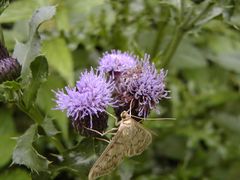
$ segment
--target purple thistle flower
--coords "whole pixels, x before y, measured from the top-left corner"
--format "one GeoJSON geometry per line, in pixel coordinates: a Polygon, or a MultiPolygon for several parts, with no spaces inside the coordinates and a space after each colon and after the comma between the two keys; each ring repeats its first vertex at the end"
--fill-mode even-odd
{"type": "Polygon", "coordinates": [[[127,70],[136,66],[138,57],[135,56],[126,52],[122,52],[119,50],[113,50],[109,53],[110,52],[105,52],[99,62],[99,70],[106,73],[110,73],[110,75],[115,75],[126,71],[127,70]]]}
{"type": "Polygon", "coordinates": [[[10,56],[6,48],[0,43],[0,83],[10,80],[14,80],[20,76],[21,71],[21,67],[18,61],[10,56]]]}
{"type": "Polygon", "coordinates": [[[88,136],[96,136],[97,134],[83,127],[91,128],[100,132],[103,132],[107,127],[107,121],[108,117],[105,111],[108,105],[114,105],[114,101],[112,97],[112,92],[114,88],[113,83],[105,79],[103,73],[99,72],[95,75],[93,69],[89,72],[85,71],[80,75],[80,79],[77,83],[76,87],[72,88],[68,87],[65,87],[65,93],[64,90],[59,90],[55,93],[57,106],[54,108],[62,111],[66,110],[68,116],[72,121],[73,125],[78,131],[81,135],[88,136]]]}
{"type": "Polygon", "coordinates": [[[145,55],[144,59],[142,61],[138,61],[138,63],[136,67],[122,74],[116,87],[117,96],[116,97],[121,104],[119,108],[114,108],[117,115],[124,110],[128,110],[130,108],[130,104],[132,105],[131,110],[133,115],[139,116],[141,117],[145,117],[149,114],[151,109],[155,109],[160,100],[168,97],[168,92],[165,88],[165,81],[166,73],[162,68],[159,73],[156,69],[154,64],[150,63],[149,59],[150,57],[149,55],[145,55]]]}

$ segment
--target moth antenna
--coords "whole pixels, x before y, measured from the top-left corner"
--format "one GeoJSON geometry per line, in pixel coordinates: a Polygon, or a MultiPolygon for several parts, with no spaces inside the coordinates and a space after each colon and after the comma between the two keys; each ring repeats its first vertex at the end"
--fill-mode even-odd
{"type": "Polygon", "coordinates": [[[154,121],[174,121],[177,119],[175,118],[144,118],[132,115],[132,117],[139,119],[141,119],[141,121],[145,120],[154,121]]]}
{"type": "Polygon", "coordinates": [[[132,117],[131,111],[132,109],[133,98],[130,103],[129,110],[128,109],[130,117],[132,117]]]}

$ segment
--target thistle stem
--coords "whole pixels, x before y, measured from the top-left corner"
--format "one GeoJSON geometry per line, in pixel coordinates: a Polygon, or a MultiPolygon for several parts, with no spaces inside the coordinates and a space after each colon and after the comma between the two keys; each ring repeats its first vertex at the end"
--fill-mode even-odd
{"type": "Polygon", "coordinates": [[[4,46],[5,44],[4,37],[3,33],[2,26],[0,23],[0,41],[4,46]]]}
{"type": "MultiPolygon", "coordinates": [[[[193,8],[191,11],[185,19],[181,19],[183,20],[183,23],[178,25],[178,27],[177,27],[173,37],[169,44],[165,50],[162,56],[162,67],[167,67],[170,63],[170,62],[178,47],[185,34],[194,27],[201,18],[211,9],[214,3],[210,1],[209,2],[205,7],[196,17],[192,18],[192,12],[193,8]]],[[[182,11],[184,10],[184,7],[182,7],[182,11]]],[[[183,4],[182,4],[183,6],[185,5],[183,4]]],[[[182,13],[184,12],[180,12],[182,13]]]]}
{"type": "Polygon", "coordinates": [[[185,31],[184,31],[180,28],[178,28],[175,33],[172,39],[162,56],[163,57],[162,60],[162,67],[167,67],[169,64],[178,47],[178,46],[180,43],[185,33],[185,31]]]}

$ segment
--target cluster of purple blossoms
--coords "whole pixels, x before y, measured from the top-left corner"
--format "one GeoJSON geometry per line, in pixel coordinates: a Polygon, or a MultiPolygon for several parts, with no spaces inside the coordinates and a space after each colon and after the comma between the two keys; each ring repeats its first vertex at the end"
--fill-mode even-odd
{"type": "Polygon", "coordinates": [[[111,106],[114,108],[116,116],[120,119],[120,115],[123,110],[130,110],[133,115],[146,118],[152,109],[155,109],[160,100],[164,98],[168,98],[168,91],[166,90],[165,83],[166,72],[162,69],[158,72],[155,66],[150,61],[150,55],[145,55],[143,59],[139,59],[138,57],[126,52],[116,51],[115,50],[106,53],[105,52],[99,62],[99,66],[95,74],[92,68],[90,72],[86,71],[80,75],[80,79],[76,84],[75,88],[65,87],[65,90],[59,90],[55,92],[57,105],[56,109],[62,110],[62,111],[66,110],[68,116],[72,121],[73,125],[81,135],[88,136],[96,136],[97,134],[90,129],[102,132],[107,129],[107,121],[108,117],[106,111],[107,107],[111,106]],[[111,77],[106,79],[105,75],[111,77]]]}
{"type": "Polygon", "coordinates": [[[5,82],[3,81],[8,81],[16,79],[20,76],[21,71],[21,67],[18,61],[10,56],[6,48],[0,43],[0,83],[5,82]]]}

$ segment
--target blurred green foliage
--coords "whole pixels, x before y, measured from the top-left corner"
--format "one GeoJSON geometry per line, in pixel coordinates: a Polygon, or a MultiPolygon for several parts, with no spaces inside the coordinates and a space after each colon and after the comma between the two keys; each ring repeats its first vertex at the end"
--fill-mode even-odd
{"type": "MultiPolygon", "coordinates": [[[[78,179],[86,179],[89,168],[93,161],[102,151],[106,145],[97,141],[83,139],[74,131],[64,113],[51,110],[54,106],[52,91],[63,87],[68,84],[73,85],[82,70],[91,66],[95,67],[101,54],[105,51],[116,49],[133,52],[138,55],[142,56],[146,53],[150,54],[157,67],[168,69],[167,84],[172,99],[161,101],[161,117],[176,117],[176,123],[162,122],[145,122],[146,126],[158,134],[150,147],[142,155],[126,160],[114,173],[101,179],[126,179],[148,180],[167,179],[171,180],[180,179],[189,179],[238,180],[240,176],[240,118],[240,6],[238,0],[153,0],[149,1],[139,0],[93,0],[89,1],[79,0],[13,0],[0,2],[0,22],[6,47],[22,62],[26,62],[26,68],[34,74],[32,78],[23,79],[25,90],[23,94],[24,106],[20,103],[10,103],[17,102],[22,84],[15,82],[7,82],[0,85],[0,179],[78,179]],[[23,166],[11,165],[13,155],[13,162],[25,165],[39,173],[31,171],[23,166]],[[11,137],[20,136],[16,141],[11,137]],[[34,10],[47,6],[39,11],[34,10]]],[[[158,117],[153,112],[152,117],[158,117]]]]}

